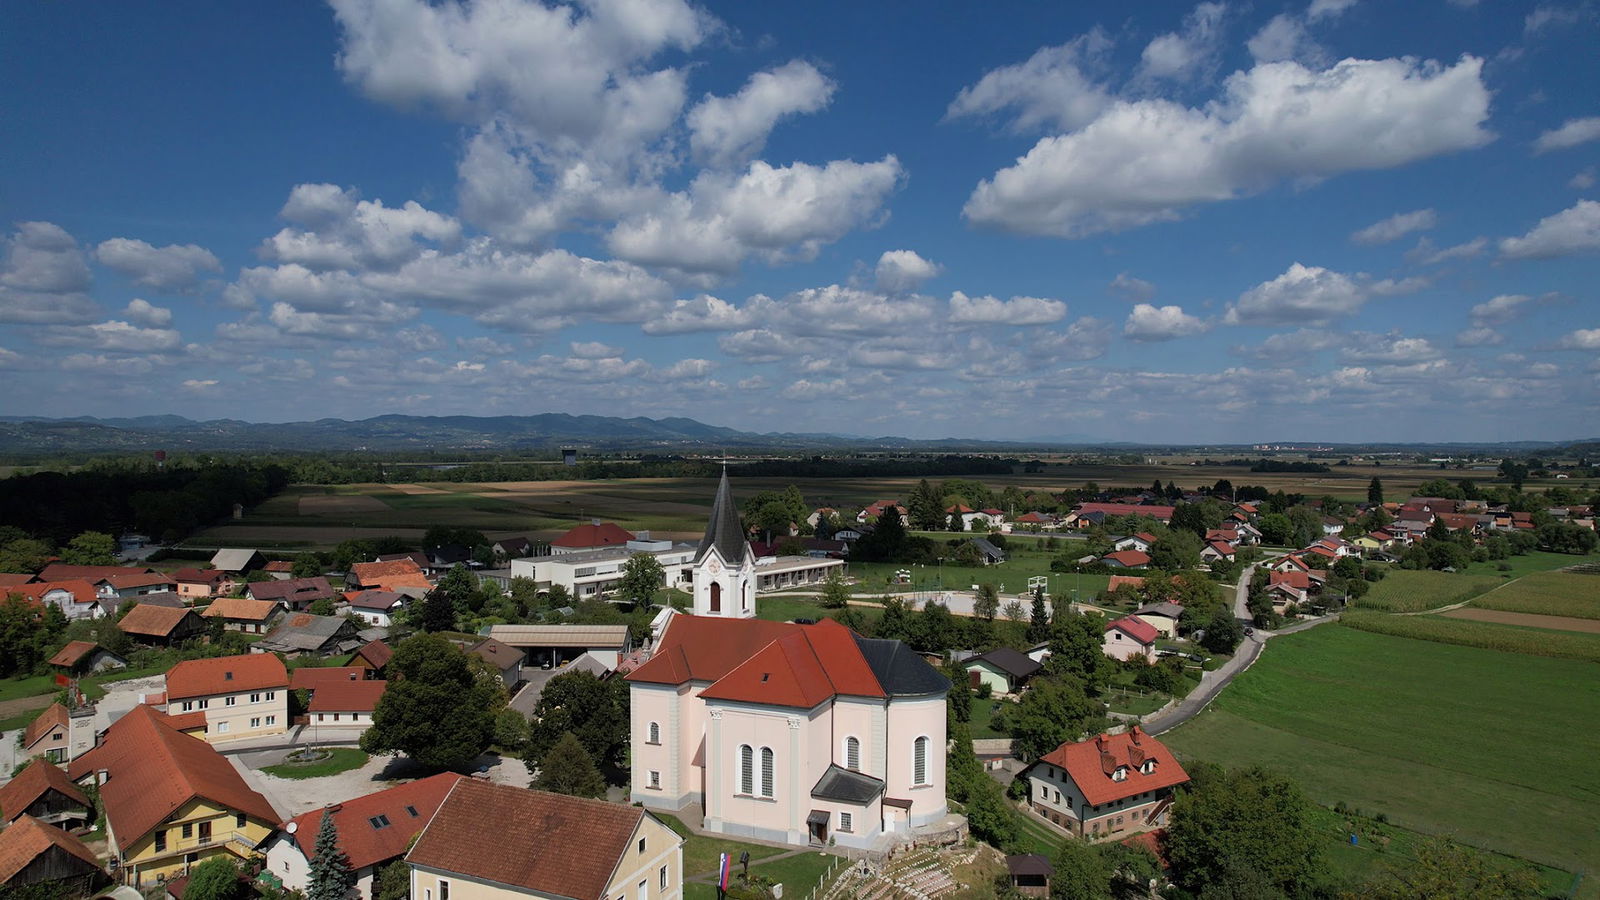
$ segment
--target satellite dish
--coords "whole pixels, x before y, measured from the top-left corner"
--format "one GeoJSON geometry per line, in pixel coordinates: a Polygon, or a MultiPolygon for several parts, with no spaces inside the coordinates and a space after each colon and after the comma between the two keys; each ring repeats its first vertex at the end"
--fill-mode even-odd
{"type": "Polygon", "coordinates": [[[296,833],[298,829],[298,822],[292,821],[285,826],[285,831],[291,835],[296,833]]]}

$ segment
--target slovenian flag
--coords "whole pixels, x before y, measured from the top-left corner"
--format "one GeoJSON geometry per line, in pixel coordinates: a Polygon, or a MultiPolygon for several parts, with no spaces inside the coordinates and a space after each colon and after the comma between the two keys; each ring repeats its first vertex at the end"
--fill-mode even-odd
{"type": "Polygon", "coordinates": [[[731,866],[731,856],[727,853],[720,854],[719,871],[719,888],[725,892],[728,887],[730,878],[731,866]]]}

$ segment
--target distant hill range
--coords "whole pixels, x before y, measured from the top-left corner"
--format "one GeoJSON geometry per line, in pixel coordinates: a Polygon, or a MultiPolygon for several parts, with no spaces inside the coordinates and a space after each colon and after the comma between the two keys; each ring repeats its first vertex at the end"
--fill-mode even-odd
{"type": "Polygon", "coordinates": [[[80,417],[57,419],[0,415],[0,452],[17,453],[57,451],[190,451],[209,450],[268,451],[540,450],[567,446],[611,450],[682,450],[823,449],[868,446],[889,449],[1016,449],[1020,444],[963,440],[916,440],[894,437],[871,438],[831,434],[799,433],[752,433],[681,418],[616,417],[551,413],[534,415],[489,417],[384,415],[356,421],[332,419],[276,424],[226,420],[197,421],[174,415],[115,418],[80,417]]]}

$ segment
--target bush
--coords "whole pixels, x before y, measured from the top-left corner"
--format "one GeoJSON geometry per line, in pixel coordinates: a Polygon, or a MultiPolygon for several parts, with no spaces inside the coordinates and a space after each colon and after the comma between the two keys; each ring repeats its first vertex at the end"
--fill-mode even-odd
{"type": "Polygon", "coordinates": [[[993,693],[993,688],[991,684],[986,681],[979,684],[975,691],[977,698],[982,700],[986,700],[990,699],[993,693]]]}

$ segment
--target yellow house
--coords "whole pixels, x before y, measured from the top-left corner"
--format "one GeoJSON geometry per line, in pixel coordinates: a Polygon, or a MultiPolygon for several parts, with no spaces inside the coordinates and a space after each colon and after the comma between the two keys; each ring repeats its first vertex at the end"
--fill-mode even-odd
{"type": "Polygon", "coordinates": [[[466,777],[458,781],[405,858],[411,869],[411,900],[517,900],[554,897],[575,900],[682,900],[682,838],[655,816],[642,808],[499,785],[466,777]],[[522,835],[527,840],[490,840],[486,828],[503,835],[522,835]]]}
{"type": "Polygon", "coordinates": [[[253,858],[282,819],[265,798],[247,785],[229,761],[204,741],[177,731],[167,715],[141,704],[108,729],[100,745],[73,761],[68,775],[80,783],[96,782],[107,823],[108,852],[120,881],[139,887],[186,874],[194,864],[225,853],[242,860],[253,858]]]}

